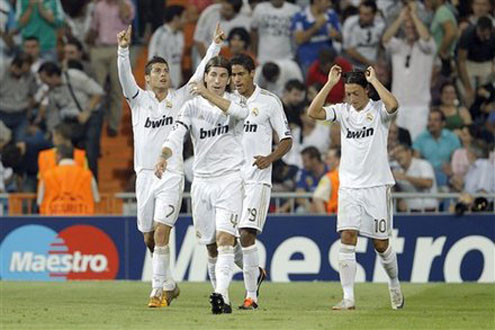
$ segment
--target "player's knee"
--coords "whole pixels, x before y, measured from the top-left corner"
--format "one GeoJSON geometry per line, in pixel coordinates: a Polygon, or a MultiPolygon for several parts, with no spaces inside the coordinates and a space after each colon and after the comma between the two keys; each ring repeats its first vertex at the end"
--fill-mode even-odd
{"type": "Polygon", "coordinates": [[[171,227],[168,226],[160,223],[157,223],[154,234],[154,238],[155,244],[162,246],[168,244],[170,235],[171,227]]]}
{"type": "Polygon", "coordinates": [[[357,241],[357,233],[358,232],[354,231],[345,230],[341,232],[341,243],[349,245],[356,245],[357,241]]]}
{"type": "Polygon", "coordinates": [[[243,228],[244,229],[240,229],[240,238],[241,246],[244,247],[248,247],[254,245],[256,240],[256,235],[257,233],[255,229],[243,228]]]}
{"type": "Polygon", "coordinates": [[[209,258],[216,258],[218,255],[217,244],[215,243],[207,245],[206,246],[209,258]]]}
{"type": "Polygon", "coordinates": [[[389,243],[389,241],[387,240],[375,240],[377,239],[373,240],[374,247],[377,252],[382,253],[386,251],[388,247],[389,243]]]}
{"type": "Polygon", "coordinates": [[[235,240],[235,236],[234,236],[231,234],[224,232],[218,232],[216,238],[216,242],[218,246],[234,246],[235,240]]]}

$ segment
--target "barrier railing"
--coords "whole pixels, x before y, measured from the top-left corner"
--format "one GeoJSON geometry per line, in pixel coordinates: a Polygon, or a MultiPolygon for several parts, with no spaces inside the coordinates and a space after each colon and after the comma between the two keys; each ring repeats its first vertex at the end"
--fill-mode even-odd
{"type": "MultiPolygon", "coordinates": [[[[36,194],[32,193],[13,193],[9,194],[0,194],[0,215],[20,215],[33,214],[37,213],[38,208],[36,204],[36,194]]],[[[123,200],[119,198],[116,198],[114,194],[100,194],[100,202],[95,204],[95,214],[100,215],[108,214],[119,215],[123,215],[123,200]]]]}
{"type": "MultiPolygon", "coordinates": [[[[398,192],[392,194],[392,197],[395,213],[409,214],[414,213],[452,213],[448,206],[449,204],[453,205],[461,195],[460,193],[436,193],[432,194],[418,193],[406,193],[398,192]],[[426,200],[437,199],[437,207],[417,210],[412,210],[409,208],[399,213],[397,207],[400,200],[409,200],[411,199],[426,200]]],[[[312,197],[312,193],[287,192],[273,192],[271,195],[271,202],[270,213],[281,214],[310,214],[310,201],[312,197]]],[[[134,193],[118,193],[116,194],[100,194],[101,201],[95,205],[95,214],[100,215],[135,215],[137,207],[136,204],[136,198],[134,193]]],[[[36,194],[18,193],[0,194],[0,215],[23,215],[37,213],[36,200],[36,194]]],[[[184,193],[182,214],[191,214],[192,209],[190,193],[184,193]]],[[[484,197],[490,200],[495,200],[495,194],[476,194],[475,197],[484,197]]]]}

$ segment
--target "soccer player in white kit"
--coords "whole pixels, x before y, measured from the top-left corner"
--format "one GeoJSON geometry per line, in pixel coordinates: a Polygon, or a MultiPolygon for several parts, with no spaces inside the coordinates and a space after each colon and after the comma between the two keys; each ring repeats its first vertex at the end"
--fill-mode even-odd
{"type": "Polygon", "coordinates": [[[265,270],[259,266],[259,257],[256,242],[257,235],[261,233],[265,222],[270,202],[272,163],[282,157],[292,148],[292,138],[290,128],[281,102],[276,95],[254,84],[255,64],[252,58],[246,55],[239,55],[231,59],[232,69],[232,81],[238,93],[246,99],[249,115],[244,121],[242,140],[245,161],[242,170],[245,186],[242,214],[239,225],[240,241],[243,253],[243,271],[246,294],[243,304],[238,308],[248,310],[258,309],[258,292],[259,286],[266,276],[265,270]],[[272,152],[273,131],[276,132],[279,142],[276,148],[272,152]]]}
{"type": "Polygon", "coordinates": [[[193,93],[200,95],[185,103],[181,110],[173,130],[164,143],[161,155],[155,169],[157,177],[161,177],[164,170],[168,168],[175,154],[181,154],[184,136],[188,131],[192,139],[195,157],[193,167],[194,178],[191,189],[194,225],[199,243],[207,245],[209,257],[217,257],[215,268],[216,280],[214,292],[209,296],[213,314],[232,313],[232,308],[229,299],[228,290],[234,271],[234,248],[237,231],[237,225],[241,217],[243,182],[240,171],[243,163],[243,153],[240,140],[244,120],[248,114],[247,106],[234,102],[239,100],[238,96],[224,92],[230,82],[231,70],[230,62],[222,57],[218,56],[211,59],[206,65],[205,78],[206,88],[202,82],[190,84],[193,93]]]}
{"type": "MultiPolygon", "coordinates": [[[[161,153],[161,145],[172,130],[181,107],[192,96],[189,92],[187,86],[177,90],[169,90],[170,80],[168,63],[163,58],[155,57],[148,62],[145,69],[145,81],[150,90],[143,90],[136,83],[132,73],[129,57],[129,46],[131,38],[131,26],[118,34],[118,72],[124,95],[129,103],[131,109],[134,140],[134,164],[136,175],[137,221],[138,228],[143,234],[145,243],[152,253],[152,289],[148,306],[153,308],[168,306],[172,300],[179,295],[179,290],[172,276],[170,268],[169,238],[170,232],[177,219],[181,206],[184,183],[182,154],[177,154],[170,160],[168,169],[161,179],[155,178],[154,169],[156,158],[161,153]]],[[[206,55],[191,80],[197,80],[202,79],[206,62],[218,53],[225,37],[223,32],[217,24],[215,41],[211,44],[206,55]]]]}
{"type": "Polygon", "coordinates": [[[323,107],[328,94],[341,78],[342,69],[335,64],[331,69],[327,82],[310,105],[308,115],[314,119],[340,123],[342,151],[339,171],[340,189],[339,187],[337,230],[341,237],[341,246],[339,252],[339,271],[341,284],[343,288],[343,300],[332,308],[336,310],[355,309],[354,284],[356,269],[356,260],[355,249],[358,234],[372,239],[376,251],[389,278],[389,290],[392,309],[399,309],[403,307],[404,301],[398,278],[398,268],[396,254],[388,240],[392,231],[392,209],[390,194],[391,186],[395,184],[388,161],[387,140],[390,121],[396,114],[399,106],[395,97],[378,81],[373,67],[368,67],[365,72],[350,72],[345,75],[345,88],[346,102],[323,107]],[[367,93],[369,85],[375,88],[381,100],[377,101],[370,100],[367,93]]]}

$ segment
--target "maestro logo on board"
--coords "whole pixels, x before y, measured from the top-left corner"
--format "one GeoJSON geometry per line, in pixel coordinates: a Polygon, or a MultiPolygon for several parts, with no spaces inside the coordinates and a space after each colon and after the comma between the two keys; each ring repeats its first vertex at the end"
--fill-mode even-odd
{"type": "Polygon", "coordinates": [[[110,237],[101,229],[88,225],[76,225],[65,228],[58,233],[49,227],[41,225],[28,225],[17,228],[8,234],[0,245],[0,278],[4,280],[47,280],[52,281],[96,279],[115,279],[119,266],[119,257],[116,246],[110,237]]]}

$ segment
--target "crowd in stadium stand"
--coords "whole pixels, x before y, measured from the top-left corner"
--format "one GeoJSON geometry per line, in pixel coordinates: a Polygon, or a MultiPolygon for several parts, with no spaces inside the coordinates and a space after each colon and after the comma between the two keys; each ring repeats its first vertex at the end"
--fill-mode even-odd
{"type": "MultiPolygon", "coordinates": [[[[273,191],[301,191],[314,193],[313,203],[298,201],[297,210],[303,212],[335,212],[329,203],[334,179],[331,174],[338,167],[340,152],[340,130],[339,126],[312,121],[306,114],[307,107],[326,80],[331,67],[336,63],[346,72],[373,66],[380,81],[391,90],[400,103],[400,110],[390,129],[388,149],[398,192],[440,192],[495,193],[495,5],[494,0],[361,0],[298,0],[292,1],[190,0],[0,0],[0,192],[35,192],[38,188],[40,151],[57,147],[58,140],[68,140],[75,150],[84,150],[88,167],[97,181],[102,126],[110,138],[117,135],[121,124],[123,99],[117,72],[117,33],[133,23],[135,47],[149,47],[148,56],[163,56],[169,63],[172,86],[176,88],[186,82],[211,42],[215,24],[219,21],[228,38],[221,52],[227,58],[243,53],[252,56],[257,64],[254,82],[280,96],[294,137],[292,151],[274,164],[273,191]],[[192,36],[183,32],[184,25],[196,23],[192,36]]],[[[404,199],[398,203],[399,210],[426,211],[438,209],[438,199],[404,199]]],[[[327,101],[332,104],[345,101],[344,86],[342,81],[329,94],[327,101]]],[[[287,211],[290,205],[282,203],[278,211],[287,211]]],[[[191,152],[186,153],[186,165],[190,164],[191,152]]],[[[190,169],[186,166],[186,177],[191,178],[190,169]]]]}

